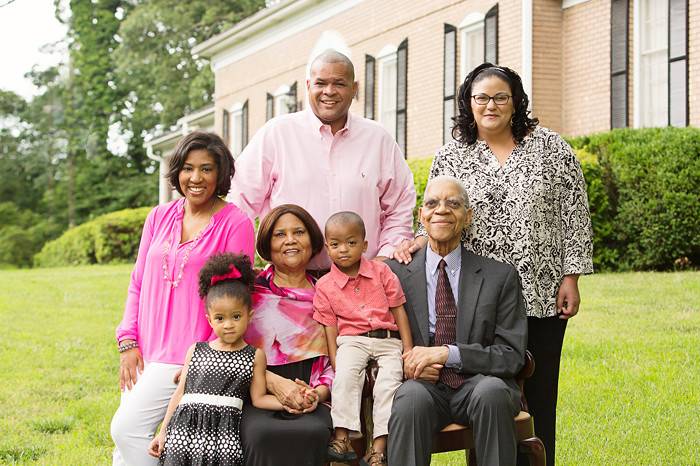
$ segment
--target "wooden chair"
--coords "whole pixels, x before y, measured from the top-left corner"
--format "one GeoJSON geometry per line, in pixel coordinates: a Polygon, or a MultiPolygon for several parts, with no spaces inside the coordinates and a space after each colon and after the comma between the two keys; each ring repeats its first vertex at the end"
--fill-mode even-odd
{"type": "MultiPolygon", "coordinates": [[[[527,402],[524,395],[524,381],[532,375],[535,369],[535,362],[531,353],[527,350],[524,366],[515,378],[521,390],[521,411],[515,418],[518,449],[529,458],[530,466],[544,466],[546,454],[542,441],[535,436],[533,420],[528,411],[527,402]]],[[[476,466],[476,457],[474,447],[473,432],[471,427],[452,423],[434,436],[432,453],[439,453],[464,449],[467,462],[470,466],[476,466]]],[[[370,361],[367,367],[365,384],[363,390],[361,422],[365,429],[364,437],[352,440],[352,445],[360,458],[364,455],[372,438],[371,421],[372,403],[372,394],[378,368],[376,361],[370,361]]]]}

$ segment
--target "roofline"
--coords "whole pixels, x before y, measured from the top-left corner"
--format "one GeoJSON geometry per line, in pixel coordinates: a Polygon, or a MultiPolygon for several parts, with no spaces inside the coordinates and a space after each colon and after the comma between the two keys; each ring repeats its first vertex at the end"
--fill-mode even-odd
{"type": "Polygon", "coordinates": [[[323,0],[286,0],[272,7],[262,9],[253,15],[239,22],[231,28],[222,32],[195,46],[192,50],[192,54],[206,58],[211,58],[216,54],[231,47],[236,44],[244,41],[254,35],[294,15],[319,3],[323,3],[323,0]]]}
{"type": "Polygon", "coordinates": [[[212,105],[206,107],[189,114],[185,115],[176,121],[178,125],[183,125],[186,123],[190,123],[194,121],[202,119],[210,115],[214,115],[215,107],[212,103],[212,105]]]}

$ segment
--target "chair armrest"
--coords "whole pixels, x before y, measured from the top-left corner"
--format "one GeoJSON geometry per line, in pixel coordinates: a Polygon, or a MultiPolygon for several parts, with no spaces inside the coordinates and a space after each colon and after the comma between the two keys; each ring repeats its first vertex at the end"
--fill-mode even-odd
{"type": "Polygon", "coordinates": [[[524,383],[525,379],[529,378],[533,375],[535,368],[535,363],[534,358],[530,351],[526,349],[525,360],[524,365],[520,371],[516,376],[516,381],[520,389],[521,393],[521,410],[524,411],[529,412],[527,403],[524,392],[524,383]]]}

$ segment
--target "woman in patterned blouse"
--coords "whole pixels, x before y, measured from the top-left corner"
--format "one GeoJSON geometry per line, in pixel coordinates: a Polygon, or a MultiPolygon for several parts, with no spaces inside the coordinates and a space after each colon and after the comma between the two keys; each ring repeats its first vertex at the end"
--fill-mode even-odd
{"type": "MultiPolygon", "coordinates": [[[[526,381],[525,392],[537,434],[545,444],[548,465],[554,465],[556,408],[560,356],[567,320],[577,314],[580,302],[578,276],[593,272],[591,227],[585,184],[580,166],[570,146],[555,132],[538,126],[538,119],[529,117],[528,99],[519,76],[511,69],[484,63],[467,75],[458,95],[459,114],[454,120],[453,139],[438,151],[432,163],[430,178],[442,175],[452,175],[462,180],[468,192],[473,211],[473,222],[463,235],[464,246],[475,253],[511,264],[519,271],[528,317],[528,348],[533,354],[537,367],[534,376],[526,381]]],[[[425,232],[421,226],[415,240],[404,242],[393,256],[401,262],[410,262],[410,254],[426,244],[425,232]]]]}

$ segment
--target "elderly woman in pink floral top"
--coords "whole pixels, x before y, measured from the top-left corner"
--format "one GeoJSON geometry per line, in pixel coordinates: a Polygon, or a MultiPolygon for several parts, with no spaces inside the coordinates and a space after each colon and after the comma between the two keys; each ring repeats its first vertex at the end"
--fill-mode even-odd
{"type": "Polygon", "coordinates": [[[329,359],[323,327],[313,320],[313,301],[315,280],[305,272],[309,262],[323,247],[323,236],[318,226],[308,212],[296,205],[285,204],[274,208],[262,221],[258,232],[257,247],[259,255],[273,264],[258,275],[253,301],[254,312],[245,336],[246,343],[265,350],[268,366],[267,383],[268,391],[275,395],[286,408],[286,412],[263,411],[252,406],[244,406],[241,434],[247,466],[266,466],[287,464],[321,465],[326,463],[326,446],[330,437],[332,425],[329,408],[325,403],[329,400],[334,373],[329,359]]]}
{"type": "Polygon", "coordinates": [[[183,198],[154,208],[146,218],[136,263],[132,274],[123,318],[116,331],[120,355],[120,385],[122,392],[120,405],[112,420],[111,432],[115,445],[113,465],[156,465],[158,460],[147,455],[148,445],[164,415],[170,398],[176,387],[173,377],[181,369],[188,348],[195,342],[211,340],[215,337],[207,321],[204,303],[198,296],[198,274],[204,263],[212,254],[223,252],[243,253],[253,258],[254,229],[249,218],[234,205],[226,203],[220,198],[228,192],[233,171],[233,158],[221,139],[213,133],[193,132],[179,142],[170,160],[168,179],[183,198]]]}

